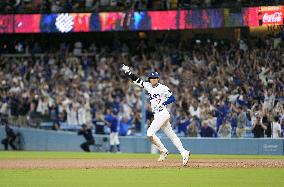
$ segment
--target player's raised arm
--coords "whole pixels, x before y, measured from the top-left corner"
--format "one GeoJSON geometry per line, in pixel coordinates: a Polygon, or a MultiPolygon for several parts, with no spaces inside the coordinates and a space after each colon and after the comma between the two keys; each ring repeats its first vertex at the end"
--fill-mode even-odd
{"type": "Polygon", "coordinates": [[[135,84],[142,88],[144,88],[143,84],[144,82],[143,80],[136,75],[134,74],[130,71],[130,67],[123,64],[121,69],[124,71],[124,72],[133,82],[135,84]]]}

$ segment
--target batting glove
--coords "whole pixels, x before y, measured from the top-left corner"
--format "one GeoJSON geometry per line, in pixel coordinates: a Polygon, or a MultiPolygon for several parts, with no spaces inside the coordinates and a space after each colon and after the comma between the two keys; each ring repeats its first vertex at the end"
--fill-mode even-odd
{"type": "Polygon", "coordinates": [[[130,74],[131,72],[130,71],[130,67],[123,64],[121,69],[126,73],[124,74],[130,74]]]}

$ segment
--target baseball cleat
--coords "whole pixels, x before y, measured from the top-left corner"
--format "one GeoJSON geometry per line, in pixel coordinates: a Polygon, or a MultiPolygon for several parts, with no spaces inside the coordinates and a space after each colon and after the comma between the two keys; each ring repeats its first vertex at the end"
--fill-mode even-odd
{"type": "Polygon", "coordinates": [[[166,152],[162,152],[161,151],[160,156],[158,160],[160,162],[165,160],[169,153],[167,152],[169,151],[164,151],[166,152]]]}
{"type": "Polygon", "coordinates": [[[184,155],[183,153],[183,157],[182,155],[183,158],[182,163],[183,161],[183,166],[186,166],[189,160],[190,156],[190,151],[186,151],[184,155]]]}

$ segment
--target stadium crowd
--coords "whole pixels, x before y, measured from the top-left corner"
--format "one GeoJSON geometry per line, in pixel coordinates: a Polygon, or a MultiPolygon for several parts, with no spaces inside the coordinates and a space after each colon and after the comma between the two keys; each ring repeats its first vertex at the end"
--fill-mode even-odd
{"type": "MultiPolygon", "coordinates": [[[[1,119],[7,116],[11,124],[22,126],[40,127],[42,122],[52,122],[54,130],[61,129],[63,125],[68,126],[94,125],[97,133],[104,133],[104,129],[99,128],[108,115],[117,116],[119,125],[119,135],[138,134],[141,130],[141,89],[132,85],[119,70],[121,64],[126,64],[132,67],[136,74],[146,79],[149,72],[157,71],[161,74],[160,81],[169,86],[177,100],[170,108],[172,115],[172,123],[175,129],[181,136],[199,137],[247,137],[247,131],[255,137],[283,137],[284,117],[284,48],[270,39],[256,39],[242,40],[225,44],[214,42],[209,40],[188,42],[184,40],[167,41],[163,39],[159,40],[142,39],[137,43],[125,43],[115,39],[111,45],[98,45],[94,43],[88,46],[81,42],[75,42],[72,48],[65,43],[53,49],[43,51],[40,44],[34,45],[25,51],[33,54],[28,56],[9,56],[1,55],[0,60],[0,77],[1,91],[0,109],[1,119]],[[42,51],[42,55],[34,55],[42,51]],[[280,124],[283,129],[279,131],[280,124]]],[[[146,101],[146,116],[148,125],[152,117],[149,105],[146,101]]]]}
{"type": "Polygon", "coordinates": [[[234,8],[246,6],[258,6],[263,5],[263,6],[284,4],[284,0],[254,0],[250,1],[246,0],[228,0],[224,1],[218,0],[2,0],[0,3],[0,11],[7,13],[37,13],[60,12],[75,12],[98,11],[117,11],[130,10],[165,10],[169,9],[186,8],[216,8],[225,7],[234,8]]]}

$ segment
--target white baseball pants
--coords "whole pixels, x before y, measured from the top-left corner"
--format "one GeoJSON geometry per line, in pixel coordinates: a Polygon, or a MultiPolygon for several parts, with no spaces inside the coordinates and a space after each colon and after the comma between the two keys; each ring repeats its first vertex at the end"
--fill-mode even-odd
{"type": "Polygon", "coordinates": [[[110,135],[110,145],[119,145],[120,144],[118,136],[118,132],[111,132],[110,135]]]}
{"type": "Polygon", "coordinates": [[[167,150],[160,140],[155,134],[158,130],[162,129],[163,131],[167,136],[172,141],[175,146],[179,151],[181,154],[185,152],[186,151],[183,146],[180,140],[177,136],[173,130],[169,121],[170,117],[170,115],[168,111],[166,110],[164,110],[154,115],[154,119],[151,124],[147,131],[147,136],[149,137],[153,136],[153,140],[157,146],[157,147],[160,152],[164,152],[167,151],[167,150]]]}

